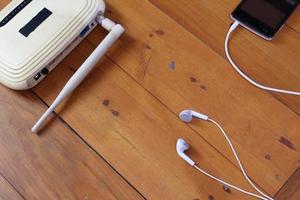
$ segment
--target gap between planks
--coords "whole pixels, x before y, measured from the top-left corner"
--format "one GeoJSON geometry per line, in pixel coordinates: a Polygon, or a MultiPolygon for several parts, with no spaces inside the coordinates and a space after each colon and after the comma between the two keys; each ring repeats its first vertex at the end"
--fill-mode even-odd
{"type": "MultiPolygon", "coordinates": [[[[140,192],[134,185],[123,176],[120,172],[116,170],[114,166],[110,163],[97,151],[83,138],[80,134],[63,119],[59,114],[54,111],[53,113],[54,117],[58,118],[73,134],[77,137],[89,148],[102,160],[115,172],[131,187],[144,199],[146,200],[146,199],[145,195],[140,192]]],[[[39,95],[32,90],[31,91],[31,92],[34,96],[38,98],[40,102],[46,106],[48,108],[49,106],[39,95]]]]}
{"type": "MultiPolygon", "coordinates": [[[[25,198],[8,179],[0,172],[0,182],[4,183],[6,186],[5,188],[5,186],[1,184],[1,188],[2,190],[6,188],[6,189],[10,190],[10,194],[14,195],[14,200],[22,200],[20,199],[26,200],[25,198]],[[18,199],[15,199],[16,198],[18,199]]],[[[0,200],[3,197],[7,198],[11,198],[6,195],[10,195],[3,192],[5,191],[2,191],[0,195],[0,200]],[[2,196],[3,195],[5,196],[2,196]]],[[[3,200],[8,200],[6,199],[5,199],[3,200]]]]}
{"type": "MultiPolygon", "coordinates": [[[[160,7],[155,3],[153,1],[149,0],[150,3],[159,10],[168,18],[179,25],[180,26],[192,35],[204,45],[210,49],[213,50],[214,53],[221,56],[222,57],[227,61],[227,58],[223,56],[225,55],[219,53],[213,46],[211,46],[208,44],[194,33],[194,32],[190,30],[185,26],[181,23],[178,23],[174,17],[167,12],[166,12],[160,7]]],[[[279,97],[277,93],[270,92],[263,90],[262,91],[271,96],[275,99],[280,103],[286,107],[291,111],[300,117],[300,113],[299,113],[286,103],[279,97]]],[[[293,32],[294,32],[300,35],[300,34],[298,31],[288,24],[284,25],[293,32]]],[[[225,34],[224,36],[224,41],[225,39],[225,34]]],[[[229,29],[229,26],[228,27],[229,29]]]]}

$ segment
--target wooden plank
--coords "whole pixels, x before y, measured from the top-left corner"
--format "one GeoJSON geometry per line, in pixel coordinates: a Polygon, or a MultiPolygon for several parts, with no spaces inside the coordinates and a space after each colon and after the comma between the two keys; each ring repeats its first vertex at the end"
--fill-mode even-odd
{"type": "Polygon", "coordinates": [[[0,3],[0,10],[4,8],[10,1],[11,0],[1,0],[0,3]]]}
{"type": "MultiPolygon", "coordinates": [[[[39,137],[30,134],[29,128],[37,118],[36,114],[46,109],[41,102],[28,93],[17,94],[0,87],[1,104],[0,123],[0,146],[1,152],[6,155],[2,160],[0,167],[0,171],[6,175],[22,193],[27,199],[130,199],[144,199],[138,193],[97,155],[75,135],[58,120],[55,120],[55,125],[43,133],[46,134],[39,137]],[[19,166],[22,166],[21,171],[19,166]]],[[[20,199],[17,195],[10,191],[8,187],[4,188],[4,179],[0,179],[1,188],[0,191],[0,199],[20,199]]],[[[0,10],[11,1],[5,0],[0,0],[0,10]]]]}
{"type": "Polygon", "coordinates": [[[299,200],[300,196],[300,167],[292,176],[287,182],[285,185],[276,196],[276,200],[299,200]]]}
{"type": "MultiPolygon", "coordinates": [[[[100,198],[107,199],[144,199],[137,192],[98,156],[86,145],[80,140],[58,120],[55,121],[55,125],[44,133],[40,138],[31,134],[29,128],[35,121],[38,113],[46,109],[38,100],[28,93],[18,94],[1,87],[0,86],[1,105],[0,103],[1,112],[0,117],[1,121],[0,134],[0,147],[1,151],[5,156],[1,163],[0,170],[7,175],[26,198],[31,199],[96,199],[100,198]],[[15,113],[19,113],[18,117],[15,117],[15,113]],[[22,165],[22,170],[17,168],[22,165]]],[[[4,188],[1,188],[0,199],[17,199],[16,195],[11,198],[8,197],[13,194],[4,194],[4,188]]],[[[5,0],[0,0],[0,10],[11,1],[5,0]]],[[[2,187],[4,187],[4,180],[0,179],[2,187]]]]}
{"type": "MultiPolygon", "coordinates": [[[[76,91],[65,105],[58,109],[59,115],[69,124],[95,149],[108,161],[148,199],[206,199],[210,198],[221,199],[252,199],[234,191],[230,193],[224,192],[222,186],[195,171],[178,157],[175,150],[176,141],[178,137],[184,137],[193,146],[193,150],[189,152],[194,159],[198,161],[201,166],[212,173],[244,188],[249,189],[249,185],[244,180],[239,170],[213,148],[191,129],[179,121],[177,117],[126,73],[107,58],[95,69],[89,77],[76,91]]],[[[85,40],[71,55],[36,88],[35,92],[50,104],[60,89],[71,75],[72,70],[80,65],[80,60],[84,60],[95,47],[85,40]]]]}
{"type": "MultiPolygon", "coordinates": [[[[144,127],[141,126],[140,129],[136,130],[136,128],[132,137],[131,134],[132,134],[130,130],[122,131],[122,133],[125,132],[127,135],[130,135],[130,140],[131,143],[132,141],[137,141],[132,144],[136,144],[138,142],[139,146],[142,146],[143,148],[148,148],[148,150],[145,154],[150,154],[153,157],[149,162],[147,162],[149,166],[152,165],[154,162],[153,161],[156,161],[157,157],[154,156],[161,155],[159,153],[162,153],[160,151],[156,150],[154,153],[152,153],[153,149],[150,149],[150,147],[153,147],[153,144],[147,144],[151,142],[157,142],[158,139],[157,138],[150,140],[150,142],[146,140],[149,140],[148,135],[139,136],[137,139],[134,139],[135,137],[138,136],[138,133],[143,132],[141,130],[143,130],[144,127]],[[138,140],[142,140],[142,142],[139,142],[138,140]]],[[[83,106],[80,106],[80,109],[83,109],[85,106],[92,106],[93,109],[86,110],[89,111],[87,116],[87,114],[83,116],[86,116],[90,118],[94,117],[94,121],[89,129],[90,131],[92,129],[92,131],[90,132],[94,133],[97,132],[98,128],[102,128],[105,127],[103,124],[98,125],[97,123],[104,118],[98,115],[96,116],[93,113],[95,113],[95,108],[99,108],[95,106],[99,106],[99,100],[101,101],[103,98],[98,97],[98,98],[94,98],[89,101],[85,101],[90,103],[87,104],[81,99],[79,97],[76,98],[77,102],[75,102],[76,104],[73,103],[73,105],[71,106],[72,110],[74,105],[79,104],[83,106]]],[[[145,71],[144,68],[140,69],[141,67],[137,67],[137,65],[135,65],[135,61],[137,64],[143,64],[142,66],[145,66],[145,51],[148,56],[149,51],[146,51],[143,49],[143,51],[140,51],[140,53],[138,54],[140,57],[138,62],[136,62],[136,57],[134,57],[132,59],[129,59],[130,57],[127,57],[132,63],[130,64],[139,70],[132,70],[132,73],[129,74],[139,75],[139,79],[140,82],[144,81],[144,78],[140,75],[144,75],[141,73],[145,71]]],[[[62,85],[62,81],[56,81],[52,82],[54,85],[40,86],[40,89],[37,90],[41,90],[39,92],[41,94],[41,92],[43,92],[43,98],[48,98],[48,102],[51,102],[49,100],[52,100],[55,94],[54,93],[50,93],[52,91],[53,92],[56,91],[57,93],[58,89],[58,85],[62,85]],[[43,92],[43,89],[49,89],[49,88],[53,90],[48,90],[46,95],[45,91],[43,92]],[[54,89],[52,87],[57,87],[54,89]]],[[[128,150],[124,152],[127,152],[122,154],[122,151],[120,151],[121,148],[118,149],[114,153],[118,152],[121,153],[121,155],[125,154],[126,156],[125,158],[121,159],[121,161],[119,160],[117,158],[120,158],[115,155],[112,155],[109,152],[105,154],[110,154],[110,158],[111,160],[114,160],[115,163],[119,164],[117,166],[120,168],[122,167],[125,172],[127,170],[129,171],[129,169],[126,169],[126,166],[128,166],[128,162],[129,162],[129,155],[131,155],[130,152],[128,153],[128,150]],[[128,158],[125,160],[126,164],[120,163],[121,161],[124,161],[125,158],[128,158]]],[[[156,190],[153,191],[157,191],[158,188],[165,188],[163,186],[168,187],[164,185],[163,183],[160,183],[159,187],[154,185],[154,186],[150,187],[150,189],[145,189],[145,187],[149,187],[150,184],[143,185],[143,181],[148,178],[143,178],[143,176],[134,177],[138,173],[131,169],[132,171],[127,174],[132,174],[130,175],[132,179],[141,179],[136,181],[143,189],[148,191],[148,193],[151,193],[151,189],[154,189],[152,187],[156,187],[156,190]]],[[[198,185],[199,176],[196,177],[192,172],[187,172],[190,173],[190,176],[186,179],[182,179],[180,181],[178,181],[175,184],[179,185],[178,183],[185,183],[185,180],[191,181],[192,178],[194,182],[193,183],[189,182],[188,186],[185,187],[194,187],[192,189],[186,189],[186,190],[182,189],[184,191],[182,196],[177,196],[177,198],[183,197],[184,194],[188,194],[187,190],[196,190],[196,185],[198,185]]],[[[68,112],[71,112],[67,110],[67,111],[64,111],[64,114],[62,114],[69,117],[63,117],[68,119],[68,121],[73,120],[73,123],[77,123],[76,128],[77,130],[86,128],[85,126],[90,126],[91,121],[84,125],[84,122],[80,121],[80,124],[78,118],[76,116],[72,116],[68,112]]],[[[127,47],[129,47],[130,44],[129,41],[133,42],[133,45],[137,45],[133,47],[140,47],[135,49],[141,50],[142,48],[149,49],[149,47],[154,48],[150,46],[146,46],[146,44],[144,42],[140,42],[140,41],[136,42],[138,38],[136,37],[136,34],[134,38],[129,38],[127,36],[126,41],[127,47]]],[[[157,125],[165,125],[166,127],[169,127],[168,125],[171,124],[173,129],[169,129],[173,131],[174,127],[177,127],[179,125],[173,122],[171,123],[169,121],[162,123],[151,123],[150,125],[149,124],[145,127],[148,128],[147,133],[152,133],[150,136],[153,136],[153,126],[157,125]]],[[[102,144],[99,144],[103,140],[101,136],[103,136],[103,132],[105,132],[107,130],[111,129],[111,127],[107,127],[108,125],[106,125],[106,129],[104,129],[104,131],[102,131],[102,135],[101,136],[94,136],[89,138],[91,138],[89,141],[92,141],[91,143],[96,145],[92,145],[96,147],[102,145],[102,144]]],[[[175,153],[173,152],[173,147],[171,146],[174,145],[175,141],[174,139],[175,137],[172,137],[172,145],[171,142],[167,145],[168,148],[162,149],[167,151],[162,151],[162,152],[168,152],[167,155],[173,155],[175,153]],[[170,152],[172,148],[172,153],[170,152]]],[[[151,171],[152,173],[148,173],[152,175],[155,175],[154,177],[161,175],[159,180],[163,182],[164,179],[162,177],[164,177],[165,174],[164,173],[159,173],[159,175],[157,175],[157,169],[159,169],[161,167],[162,164],[155,166],[155,168],[151,168],[156,170],[151,171]]],[[[206,149],[205,152],[210,148],[209,146],[207,147],[207,144],[202,144],[200,142],[196,142],[196,138],[192,138],[192,136],[185,135],[191,139],[194,143],[195,146],[199,145],[199,144],[203,146],[201,146],[203,148],[206,149]]],[[[199,193],[202,194],[203,197],[208,197],[205,194],[207,194],[208,191],[214,191],[214,189],[207,189],[206,192],[202,191],[205,190],[206,188],[201,188],[201,191],[193,191],[193,193],[190,194],[191,197],[193,194],[197,194],[199,193]]],[[[129,29],[131,27],[132,29],[130,29],[137,32],[142,33],[141,37],[143,37],[145,32],[144,31],[140,31],[141,30],[140,27],[133,26],[132,20],[131,21],[131,26],[129,26],[130,24],[128,24],[129,29]]],[[[108,120],[106,119],[105,122],[110,122],[113,123],[114,121],[118,121],[115,118],[111,118],[119,114],[114,110],[112,111],[109,109],[107,111],[108,113],[112,113],[114,115],[108,120]]],[[[125,121],[122,125],[118,125],[122,127],[130,126],[128,124],[130,124],[130,121],[135,120],[138,118],[134,116],[130,116],[130,118],[125,121]]],[[[164,15],[160,14],[157,17],[154,17],[155,20],[154,25],[154,28],[157,28],[157,26],[159,24],[160,20],[158,20],[159,17],[162,17],[163,20],[165,20],[164,15]]],[[[98,91],[97,90],[84,91],[85,87],[82,87],[81,92],[77,94],[84,95],[84,94],[91,93],[93,94],[98,91]]],[[[116,19],[122,19],[123,22],[125,14],[125,10],[122,11],[123,13],[117,13],[117,15],[113,14],[115,16],[116,19]],[[120,18],[117,18],[118,17],[120,18]]],[[[127,14],[130,15],[130,19],[136,15],[139,17],[141,16],[141,11],[129,12],[127,14]]],[[[142,106],[139,106],[139,110],[138,114],[145,114],[141,111],[142,110],[141,107],[144,108],[145,107],[149,109],[148,106],[151,106],[151,104],[146,104],[146,103],[142,104],[142,106]]],[[[217,157],[218,162],[221,162],[217,166],[213,166],[220,170],[219,167],[228,165],[221,165],[224,164],[222,160],[222,158],[217,157]]],[[[126,81],[123,81],[117,85],[117,88],[121,88],[126,86],[127,78],[126,81]]],[[[166,177],[169,178],[171,172],[175,172],[175,175],[178,170],[177,168],[175,170],[173,165],[170,166],[172,167],[173,170],[170,170],[166,177]]],[[[105,146],[103,144],[102,149],[108,151],[109,148],[111,146],[109,142],[105,146]]],[[[160,195],[162,196],[164,191],[173,191],[175,189],[171,190],[171,188],[168,188],[168,190],[163,190],[159,194],[152,194],[152,196],[157,195],[158,196],[160,195]]],[[[117,81],[119,80],[118,77],[114,74],[110,75],[110,79],[117,81]]],[[[165,141],[167,141],[169,138],[169,130],[165,130],[163,132],[158,132],[164,134],[164,133],[168,133],[167,136],[165,136],[165,141]]],[[[124,97],[120,95],[119,97],[118,94],[113,94],[117,97],[113,98],[116,103],[121,97],[124,97]]],[[[97,89],[99,86],[96,87],[93,82],[88,85],[86,85],[86,88],[91,87],[91,85],[95,87],[92,87],[92,89],[95,88],[97,89]]],[[[127,101],[122,106],[130,107],[131,109],[133,108],[127,105],[132,105],[129,102],[128,98],[127,101]]],[[[186,131],[185,129],[187,128],[184,126],[185,128],[182,128],[173,132],[176,132],[179,137],[179,131],[186,131]]],[[[147,165],[144,164],[140,172],[145,172],[147,168],[147,165]]],[[[165,158],[166,156],[160,161],[162,163],[169,161],[171,159],[165,158]]],[[[155,31],[155,34],[157,35],[163,35],[163,32],[158,30],[155,31]]],[[[173,25],[166,30],[172,29],[177,30],[178,27],[173,25]]],[[[85,129],[85,131],[79,134],[87,135],[92,133],[88,133],[88,130],[85,129]]],[[[64,76],[65,74],[68,74],[70,72],[58,73],[56,75],[59,77],[58,75],[64,76]]],[[[137,2],[133,2],[133,7],[137,8],[139,4],[137,2]]],[[[185,104],[180,104],[180,109],[178,105],[177,110],[181,109],[182,105],[187,105],[187,101],[185,100],[185,104]]],[[[188,36],[189,39],[188,40],[184,40],[189,42],[196,42],[194,40],[190,39],[191,36],[188,36]]],[[[211,157],[208,163],[210,163],[210,165],[213,165],[215,162],[213,162],[211,157]]],[[[110,91],[111,89],[116,89],[112,87],[106,88],[106,91],[110,91]]],[[[209,127],[202,127],[203,130],[210,130],[209,127]]],[[[207,154],[215,159],[215,157],[213,153],[207,154]]],[[[221,197],[222,199],[224,199],[223,194],[220,192],[219,197],[221,197]]],[[[117,52],[117,53],[115,51],[116,57],[118,57],[121,54],[117,52]]],[[[151,11],[151,17],[153,14],[151,10],[154,8],[148,9],[146,11],[151,11]]],[[[109,137],[109,134],[104,133],[105,138],[109,137]]],[[[165,142],[162,143],[158,143],[157,146],[162,146],[162,144],[165,144],[165,142]]],[[[135,161],[144,161],[143,159],[134,159],[135,161]]],[[[156,180],[155,181],[151,182],[150,181],[146,183],[157,183],[158,181],[156,180]]],[[[218,58],[216,60],[221,63],[219,64],[219,68],[222,63],[218,58]]],[[[172,55],[170,53],[166,55],[169,57],[169,62],[171,61],[169,56],[172,55]]],[[[195,158],[200,158],[200,155],[194,155],[195,158]]],[[[261,98],[269,99],[266,97],[266,95],[263,96],[263,94],[261,98]]],[[[170,43],[170,40],[166,41],[166,43],[169,43],[169,45],[174,43],[170,43]]],[[[145,121],[145,118],[149,116],[149,114],[146,117],[144,116],[142,122],[145,121]]],[[[179,60],[182,60],[181,63],[185,63],[183,62],[184,56],[179,60]]],[[[162,168],[164,169],[164,171],[167,171],[168,169],[167,167],[162,168]]],[[[184,174],[183,171],[180,177],[186,177],[182,175],[186,175],[184,174]]],[[[68,76],[60,80],[65,81],[68,76]]],[[[135,91],[132,89],[129,94],[133,94],[134,92],[131,91],[135,91]]],[[[130,164],[130,166],[136,166],[135,163],[130,164]]],[[[223,173],[221,171],[219,171],[219,173],[222,177],[223,173]]],[[[287,111],[282,112],[284,113],[284,116],[290,116],[285,114],[287,111]]],[[[272,108],[272,105],[270,105],[268,110],[270,111],[270,109],[272,108]]],[[[191,133],[191,130],[187,131],[186,134],[191,133]]],[[[116,145],[116,142],[112,145],[114,147],[119,145],[116,145]]],[[[176,166],[180,161],[174,162],[176,166]]],[[[155,116],[162,113],[158,113],[157,110],[155,116]]],[[[160,120],[164,120],[163,117],[159,117],[160,120]]],[[[143,21],[145,18],[142,17],[140,21],[143,21]]],[[[80,112],[75,112],[73,114],[79,114],[80,112]]],[[[170,23],[170,20],[167,19],[167,23],[170,23]]],[[[153,88],[155,86],[159,87],[159,85],[153,85],[153,88]]],[[[122,140],[121,142],[124,142],[124,138],[119,140],[122,140]]],[[[296,156],[293,156],[291,160],[293,160],[296,156]]],[[[120,10],[116,8],[116,9],[111,9],[111,10],[120,10]]],[[[240,177],[236,179],[239,180],[242,179],[240,177]]],[[[182,44],[179,45],[177,47],[183,47],[181,46],[182,44]]],[[[162,42],[162,40],[159,40],[157,42],[162,42]]],[[[157,48],[158,50],[161,50],[163,48],[161,47],[161,49],[157,48]]],[[[190,51],[187,51],[188,55],[190,53],[190,51]]],[[[130,55],[126,53],[122,55],[130,55]]],[[[208,166],[210,169],[214,167],[208,166]]],[[[229,167],[225,167],[227,171],[229,167]]],[[[97,73],[98,76],[100,76],[100,73],[97,73]]],[[[174,98],[174,95],[171,95],[171,97],[174,98]]],[[[271,101],[271,104],[274,104],[274,102],[271,101]]],[[[206,185],[204,180],[203,185],[206,185]]],[[[150,67],[153,66],[151,62],[150,67]]],[[[124,65],[125,67],[129,67],[127,65],[124,65]]],[[[98,82],[96,85],[100,84],[100,82],[98,82]]],[[[141,95],[139,97],[143,97],[144,95],[141,95]]],[[[97,148],[99,152],[101,149],[97,148]]],[[[186,166],[182,164],[181,167],[186,166]]],[[[184,34],[185,36],[188,35],[186,33],[184,34]]],[[[156,10],[154,14],[157,14],[156,10]]],[[[178,37],[174,38],[178,40],[178,37]]],[[[53,79],[54,75],[51,75],[53,79]]],[[[134,87],[134,89],[137,89],[137,87],[134,87]]],[[[177,100],[177,101],[181,101],[181,99],[177,100]]],[[[135,51],[135,54],[132,54],[135,55],[137,51],[135,51]]],[[[191,57],[188,57],[189,59],[191,59],[191,57]]],[[[157,66],[162,66],[162,64],[157,66]]],[[[125,90],[127,92],[130,90],[125,90]]],[[[182,102],[177,102],[177,103],[182,103],[182,102]]],[[[174,180],[170,178],[173,182],[174,180]]],[[[170,64],[165,62],[163,63],[170,64]]],[[[93,80],[95,82],[95,78],[93,80]]],[[[147,83],[151,83],[151,81],[147,83]]],[[[188,88],[184,88],[184,89],[188,89],[188,88]]],[[[123,114],[123,110],[120,109],[122,111],[123,114]]],[[[128,111],[128,110],[124,110],[124,111],[128,111]]],[[[113,131],[118,132],[116,130],[113,131]]],[[[207,163],[203,163],[204,165],[207,163]]],[[[187,170],[191,170],[188,168],[187,170]]],[[[174,187],[177,189],[178,187],[174,187]]],[[[231,197],[227,199],[231,199],[231,197]]],[[[98,90],[103,89],[101,88],[98,90]]],[[[126,23],[123,23],[127,25],[126,23]]],[[[182,31],[179,31],[181,33],[182,31]]],[[[184,49],[186,51],[186,48],[184,49]]],[[[198,61],[198,59],[195,60],[198,61]]],[[[178,63],[177,63],[177,66],[178,66],[178,63]]],[[[52,79],[49,79],[49,81],[52,79]]],[[[101,82],[101,85],[103,82],[101,82]]],[[[259,98],[256,99],[259,100],[259,98]]],[[[135,101],[132,101],[132,102],[135,102],[135,101]]],[[[246,114],[243,112],[243,114],[246,114]]],[[[290,125],[293,124],[293,122],[290,125]]],[[[105,142],[107,142],[106,139],[105,142]]],[[[297,144],[295,145],[297,147],[297,144]]],[[[217,171],[216,169],[213,169],[217,171]]],[[[180,190],[177,190],[177,192],[180,190]]],[[[264,101],[267,102],[266,100],[264,101]]],[[[218,174],[217,172],[215,173],[218,174]]],[[[207,51],[207,49],[205,49],[207,51]]],[[[157,56],[157,54],[155,56],[157,56]]],[[[136,78],[136,76],[134,76],[136,78]]],[[[153,91],[153,89],[151,91],[153,91]]],[[[182,170],[182,168],[180,168],[182,170]]],[[[175,194],[173,194],[175,196],[175,194]]],[[[139,162],[136,162],[137,163],[139,162]]]]}
{"type": "MultiPolygon", "coordinates": [[[[300,91],[299,83],[300,75],[300,58],[298,55],[300,51],[299,42],[300,44],[299,26],[300,14],[298,8],[297,11],[288,23],[289,26],[294,28],[284,27],[283,29],[272,42],[266,41],[260,38],[246,30],[241,28],[236,31],[231,41],[230,48],[234,59],[243,71],[251,77],[259,82],[269,86],[297,91],[300,91]]],[[[219,54],[224,56],[224,40],[229,26],[232,21],[229,16],[232,11],[240,1],[238,0],[232,0],[218,1],[220,0],[204,1],[190,0],[188,5],[185,0],[173,1],[167,1],[151,0],[151,2],[174,19],[203,42],[219,54]]],[[[292,109],[299,114],[300,112],[300,106],[299,97],[289,95],[273,94],[292,109]]],[[[225,66],[232,70],[232,66],[225,66]]]]}
{"type": "MultiPolygon", "coordinates": [[[[299,151],[299,145],[300,137],[297,130],[300,128],[299,117],[267,93],[253,87],[240,78],[231,68],[229,64],[195,37],[147,1],[122,1],[108,0],[108,16],[117,21],[121,22],[126,28],[126,34],[116,47],[108,54],[111,59],[172,111],[177,113],[186,108],[193,108],[209,114],[222,123],[228,131],[236,146],[251,176],[256,182],[270,193],[274,194],[297,168],[300,156],[299,151]]],[[[191,126],[195,130],[210,143],[234,162],[229,149],[216,129],[196,120],[191,126]]],[[[99,28],[88,38],[96,45],[104,34],[99,28]]],[[[219,7],[224,6],[219,1],[219,7]]],[[[218,27],[218,23],[214,26],[218,27]]]]}
{"type": "Polygon", "coordinates": [[[300,8],[299,5],[295,12],[290,18],[287,23],[287,27],[288,26],[298,33],[300,34],[300,8]]]}
{"type": "Polygon", "coordinates": [[[1,174],[0,177],[0,199],[3,200],[23,200],[23,199],[6,180],[1,174]]]}
{"type": "Polygon", "coordinates": [[[37,98],[34,98],[30,92],[15,92],[0,86],[0,150],[1,154],[0,171],[15,188],[27,199],[134,199],[143,199],[126,181],[113,170],[92,150],[58,119],[54,120],[48,128],[39,136],[31,133],[30,128],[37,118],[46,108],[37,98]]]}

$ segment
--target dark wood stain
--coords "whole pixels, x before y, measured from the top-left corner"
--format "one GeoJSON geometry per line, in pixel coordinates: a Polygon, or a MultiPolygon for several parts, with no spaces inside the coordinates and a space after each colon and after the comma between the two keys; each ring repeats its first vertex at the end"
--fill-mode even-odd
{"type": "Polygon", "coordinates": [[[195,83],[196,81],[197,83],[197,79],[194,77],[190,77],[191,82],[195,83]]]}
{"type": "Polygon", "coordinates": [[[204,85],[200,85],[200,87],[201,89],[206,91],[207,89],[208,88],[204,85]]]}
{"type": "Polygon", "coordinates": [[[266,161],[267,160],[271,160],[271,156],[272,155],[268,154],[266,155],[265,156],[266,161]]]}
{"type": "Polygon", "coordinates": [[[176,68],[176,62],[175,61],[171,61],[170,65],[169,63],[169,68],[173,70],[177,69],[176,68]]]}
{"type": "Polygon", "coordinates": [[[160,36],[162,36],[166,33],[162,30],[160,29],[156,29],[158,30],[155,30],[155,33],[160,36]]]}
{"type": "Polygon", "coordinates": [[[121,114],[117,111],[113,110],[111,111],[113,115],[113,116],[117,117],[121,114]]]}
{"type": "MultiPolygon", "coordinates": [[[[192,76],[191,75],[190,80],[192,83],[197,83],[198,81],[198,79],[192,76]]],[[[206,91],[207,89],[208,88],[204,85],[200,85],[200,87],[201,89],[206,91]]]]}
{"type": "Polygon", "coordinates": [[[231,193],[231,191],[229,187],[225,185],[223,185],[223,190],[227,193],[231,193]]]}
{"type": "Polygon", "coordinates": [[[282,144],[293,150],[296,150],[293,143],[291,141],[284,137],[281,137],[278,141],[282,144]]]}
{"type": "Polygon", "coordinates": [[[150,50],[152,48],[148,45],[146,45],[145,48],[150,50]]]}
{"type": "Polygon", "coordinates": [[[109,107],[110,101],[106,99],[106,100],[103,101],[102,104],[107,107],[108,105],[109,107]]]}

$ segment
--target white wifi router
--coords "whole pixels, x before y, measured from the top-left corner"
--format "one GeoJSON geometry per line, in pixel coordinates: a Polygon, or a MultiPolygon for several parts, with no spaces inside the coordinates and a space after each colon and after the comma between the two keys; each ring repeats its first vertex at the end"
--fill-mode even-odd
{"type": "Polygon", "coordinates": [[[87,35],[98,24],[110,32],[68,82],[57,98],[47,111],[33,128],[32,131],[37,132],[45,120],[64,99],[66,96],[70,95],[85,78],[94,67],[99,60],[123,33],[125,29],[121,26],[104,17],[105,5],[103,0],[14,0],[0,12],[0,83],[10,88],[17,90],[23,90],[31,88],[37,84],[51,72],[87,35]]]}
{"type": "Polygon", "coordinates": [[[96,25],[96,17],[104,13],[105,6],[102,0],[18,0],[14,0],[0,12],[0,82],[8,87],[19,90],[28,89],[34,86],[42,80],[70,51],[79,44],[79,43],[96,25]]]}

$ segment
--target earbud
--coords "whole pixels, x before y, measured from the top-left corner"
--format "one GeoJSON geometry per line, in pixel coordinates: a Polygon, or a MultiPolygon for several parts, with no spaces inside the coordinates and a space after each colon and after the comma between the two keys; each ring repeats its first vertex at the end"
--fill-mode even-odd
{"type": "Polygon", "coordinates": [[[212,123],[220,129],[227,141],[236,159],[243,174],[246,179],[256,191],[262,195],[262,196],[249,192],[238,187],[230,184],[214,176],[200,168],[192,159],[185,154],[185,151],[189,149],[190,146],[183,139],[179,138],[177,141],[176,146],[177,154],[190,165],[205,175],[213,179],[214,180],[239,191],[245,194],[258,198],[262,200],[275,200],[271,197],[270,197],[259,189],[251,180],[247,174],[242,164],[234,147],[227,134],[220,124],[207,116],[201,113],[196,112],[192,110],[183,110],[179,115],[180,119],[183,121],[188,123],[192,121],[193,117],[208,121],[212,123]]]}
{"type": "Polygon", "coordinates": [[[208,120],[208,116],[205,115],[201,113],[193,111],[194,110],[186,110],[182,111],[179,115],[180,119],[185,122],[188,123],[192,121],[193,117],[194,117],[204,120],[208,120]]]}
{"type": "Polygon", "coordinates": [[[182,159],[186,161],[189,165],[194,166],[195,164],[195,162],[187,156],[184,152],[189,149],[189,144],[186,143],[185,140],[184,140],[180,138],[177,141],[176,147],[177,153],[182,159]]]}

